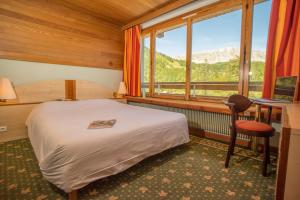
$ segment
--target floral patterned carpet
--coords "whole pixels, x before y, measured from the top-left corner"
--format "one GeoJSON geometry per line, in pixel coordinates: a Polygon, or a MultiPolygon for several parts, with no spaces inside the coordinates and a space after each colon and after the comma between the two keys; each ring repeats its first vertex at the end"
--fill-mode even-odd
{"type": "MultiPolygon", "coordinates": [[[[250,155],[249,151],[237,148],[235,155],[231,158],[230,168],[226,169],[224,167],[227,145],[210,140],[191,136],[192,141],[188,144],[174,148],[147,159],[122,173],[92,183],[79,191],[79,199],[85,200],[89,199],[110,200],[138,200],[142,199],[151,200],[157,199],[180,200],[209,200],[230,199],[253,200],[274,199],[275,172],[276,166],[269,167],[270,176],[266,177],[262,177],[260,168],[261,162],[259,157],[254,159],[250,155]]],[[[65,193],[46,181],[42,176],[30,143],[28,139],[21,139],[0,144],[0,200],[51,200],[68,199],[65,193]]]]}

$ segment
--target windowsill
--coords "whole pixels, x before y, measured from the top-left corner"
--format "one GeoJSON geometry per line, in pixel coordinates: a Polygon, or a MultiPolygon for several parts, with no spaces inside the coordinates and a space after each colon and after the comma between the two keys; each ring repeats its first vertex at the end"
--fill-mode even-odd
{"type": "MultiPolygon", "coordinates": [[[[133,102],[150,104],[163,106],[179,108],[186,109],[197,110],[209,112],[214,112],[219,113],[230,114],[230,111],[227,106],[220,102],[216,102],[196,101],[191,101],[181,100],[169,99],[148,97],[142,98],[144,97],[132,97],[128,96],[126,97],[128,102],[133,102]]],[[[255,116],[255,109],[256,108],[252,107],[249,109],[251,116],[255,116]]]]}
{"type": "MultiPolygon", "coordinates": [[[[189,100],[188,101],[205,102],[215,103],[222,104],[223,104],[223,101],[227,99],[226,97],[216,96],[191,96],[189,100]]],[[[151,97],[158,99],[157,98],[161,99],[178,100],[182,100],[186,102],[187,102],[187,100],[185,100],[185,95],[177,95],[165,94],[161,94],[153,93],[155,94],[151,97]]],[[[149,97],[149,93],[146,93],[146,97],[148,98],[149,97]]]]}
{"type": "MultiPolygon", "coordinates": [[[[198,101],[188,100],[189,101],[184,100],[170,99],[155,97],[136,97],[126,96],[127,102],[132,102],[149,104],[162,106],[178,108],[185,109],[196,110],[208,112],[213,112],[217,113],[230,114],[230,110],[229,109],[223,102],[219,101],[210,102],[206,100],[201,101],[197,100],[198,101]]],[[[280,122],[281,114],[281,109],[273,109],[272,114],[272,121],[275,122],[280,122]]],[[[256,110],[255,105],[253,105],[246,111],[248,112],[244,112],[244,116],[248,115],[246,116],[256,117],[256,110]]],[[[268,109],[263,107],[261,111],[261,116],[262,118],[266,118],[268,113],[268,109]]]]}

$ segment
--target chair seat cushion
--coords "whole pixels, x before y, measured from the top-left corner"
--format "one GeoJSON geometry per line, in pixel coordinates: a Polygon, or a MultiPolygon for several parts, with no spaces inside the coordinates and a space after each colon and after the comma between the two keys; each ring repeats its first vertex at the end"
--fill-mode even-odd
{"type": "Polygon", "coordinates": [[[267,124],[255,121],[243,120],[237,120],[236,123],[236,128],[248,131],[261,132],[272,132],[274,130],[273,127],[267,124]]]}

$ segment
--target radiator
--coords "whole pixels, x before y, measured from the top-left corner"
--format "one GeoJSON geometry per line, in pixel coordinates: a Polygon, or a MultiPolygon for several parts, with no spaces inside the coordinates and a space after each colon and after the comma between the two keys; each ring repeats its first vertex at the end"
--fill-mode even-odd
{"type": "MultiPolygon", "coordinates": [[[[230,115],[222,113],[209,112],[196,110],[185,109],[163,106],[155,105],[142,103],[130,102],[129,100],[128,104],[136,106],[140,106],[145,107],[156,109],[182,113],[186,116],[188,123],[189,126],[195,128],[203,129],[205,131],[212,133],[229,136],[230,134],[230,127],[229,129],[230,121],[230,115]]],[[[245,135],[238,135],[238,138],[244,140],[249,140],[249,137],[245,135]]],[[[251,117],[242,116],[240,119],[248,119],[248,121],[251,117]]]]}

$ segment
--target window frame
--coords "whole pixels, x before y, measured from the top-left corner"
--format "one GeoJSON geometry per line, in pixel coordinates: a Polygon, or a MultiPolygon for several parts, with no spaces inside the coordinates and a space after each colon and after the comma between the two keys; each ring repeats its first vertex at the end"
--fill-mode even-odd
{"type": "MultiPolygon", "coordinates": [[[[186,91],[186,86],[189,79],[186,78],[185,85],[185,94],[181,95],[182,94],[159,94],[155,93],[155,66],[156,62],[155,58],[156,58],[155,54],[156,52],[156,48],[154,49],[154,54],[153,79],[154,79],[153,86],[153,93],[152,97],[165,98],[179,99],[180,100],[185,99],[186,91]]],[[[188,27],[187,22],[183,20],[181,21],[180,22],[179,20],[174,23],[169,23],[168,25],[170,26],[162,26],[158,29],[155,29],[154,42],[155,42],[154,46],[156,47],[156,39],[156,35],[160,33],[170,31],[181,27],[186,26],[186,32],[187,30],[188,32],[188,27]]],[[[188,48],[187,45],[186,43],[186,48],[188,48]]],[[[186,75],[187,73],[187,71],[185,73],[186,75]]],[[[187,69],[187,67],[186,66],[186,71],[187,69]]],[[[187,32],[185,33],[189,34],[187,32]]],[[[187,63],[186,65],[187,66],[187,63]]]]}
{"type": "MultiPolygon", "coordinates": [[[[148,37],[150,42],[150,46],[151,44],[151,38],[149,33],[145,34],[142,34],[141,41],[142,41],[141,44],[141,49],[140,54],[141,58],[140,60],[141,64],[140,62],[141,70],[140,68],[141,83],[141,87],[142,87],[144,82],[141,80],[145,79],[141,76],[144,76],[144,69],[145,71],[144,67],[142,67],[144,63],[144,39],[148,37]]],[[[149,92],[147,93],[146,91],[145,94],[147,96],[149,96],[149,92]]],[[[149,73],[149,78],[151,77],[150,74],[150,70],[149,73]]],[[[150,85],[150,78],[149,81],[148,85],[150,85]]],[[[151,48],[149,50],[151,53],[151,48]]],[[[149,62],[149,66],[150,68],[150,64],[149,62]]],[[[142,94],[144,93],[142,90],[142,94]]]]}
{"type": "Polygon", "coordinates": [[[142,30],[142,38],[150,35],[150,56],[149,93],[145,96],[152,97],[174,99],[180,99],[198,101],[220,102],[227,97],[219,97],[203,96],[191,97],[190,91],[191,77],[192,49],[192,27],[193,23],[218,16],[238,9],[242,9],[240,52],[240,61],[238,90],[238,94],[248,97],[249,89],[249,73],[251,66],[252,37],[253,17],[254,5],[266,0],[229,0],[214,3],[179,16],[157,24],[142,30]],[[186,42],[186,71],[185,94],[181,95],[155,94],[154,86],[155,82],[154,72],[155,68],[155,45],[156,33],[165,30],[173,29],[171,27],[178,27],[185,24],[187,29],[186,42]]]}

